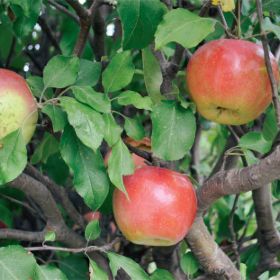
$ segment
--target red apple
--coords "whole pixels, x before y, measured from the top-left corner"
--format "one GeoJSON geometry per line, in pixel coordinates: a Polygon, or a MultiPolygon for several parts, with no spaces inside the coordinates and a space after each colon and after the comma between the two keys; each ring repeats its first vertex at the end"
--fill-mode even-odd
{"type": "MultiPolygon", "coordinates": [[[[145,151],[151,152],[151,141],[149,138],[145,137],[141,140],[137,141],[129,137],[124,138],[124,142],[129,144],[132,146],[142,150],[145,151]]],[[[132,158],[136,169],[147,165],[144,158],[141,157],[133,153],[132,154],[132,158]]],[[[108,165],[108,161],[111,154],[111,151],[109,151],[105,156],[104,161],[106,167],[108,165]]]]}
{"type": "Polygon", "coordinates": [[[22,129],[22,133],[25,143],[29,142],[34,132],[38,118],[37,105],[27,84],[25,80],[21,76],[14,72],[6,69],[0,69],[0,139],[4,137],[8,134],[17,129],[20,128],[22,129]]]}
{"type": "Polygon", "coordinates": [[[92,221],[97,220],[99,221],[101,218],[101,213],[98,211],[92,211],[85,213],[83,216],[84,218],[88,223],[92,221]]]}
{"type": "MultiPolygon", "coordinates": [[[[270,104],[272,97],[272,93],[268,74],[266,69],[263,48],[259,45],[248,41],[229,39],[220,39],[205,44],[196,51],[189,62],[186,71],[186,75],[187,83],[191,97],[196,104],[198,112],[207,119],[223,124],[236,125],[244,124],[257,118],[266,108],[270,104]]],[[[279,81],[279,75],[277,63],[272,54],[270,54],[271,61],[275,78],[279,81]]]]}
{"type": "Polygon", "coordinates": [[[169,246],[177,243],[182,240],[190,228],[196,215],[197,203],[195,191],[190,181],[186,176],[171,170],[152,166],[146,166],[135,170],[134,175],[124,176],[124,183],[129,199],[128,199],[124,193],[116,188],[113,195],[113,208],[115,219],[119,228],[127,239],[136,244],[159,246],[169,246]]]}

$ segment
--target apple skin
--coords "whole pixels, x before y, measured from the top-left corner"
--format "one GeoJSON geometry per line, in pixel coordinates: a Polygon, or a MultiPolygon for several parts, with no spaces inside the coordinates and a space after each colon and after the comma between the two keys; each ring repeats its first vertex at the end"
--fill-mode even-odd
{"type": "Polygon", "coordinates": [[[115,189],[113,196],[113,211],[116,222],[119,228],[127,239],[136,244],[155,246],[170,246],[176,244],[184,238],[193,223],[196,215],[197,205],[196,193],[190,181],[185,175],[163,168],[151,166],[146,166],[137,169],[133,175],[124,176],[124,183],[129,199],[122,191],[115,189]]]}
{"type": "Polygon", "coordinates": [[[0,68],[0,139],[5,137],[6,135],[19,128],[22,128],[22,132],[23,138],[26,144],[28,143],[33,135],[35,130],[38,117],[37,105],[35,100],[25,80],[21,76],[14,72],[9,70],[0,68]]]}
{"type": "MultiPolygon", "coordinates": [[[[189,91],[192,99],[196,104],[198,112],[207,119],[223,124],[232,125],[239,125],[247,123],[257,118],[266,108],[271,103],[272,97],[271,87],[265,64],[264,53],[262,46],[247,41],[230,39],[219,39],[207,43],[198,49],[191,58],[186,69],[186,78],[189,91]]],[[[274,76],[279,82],[279,73],[276,61],[272,54],[270,55],[274,76]]]]}

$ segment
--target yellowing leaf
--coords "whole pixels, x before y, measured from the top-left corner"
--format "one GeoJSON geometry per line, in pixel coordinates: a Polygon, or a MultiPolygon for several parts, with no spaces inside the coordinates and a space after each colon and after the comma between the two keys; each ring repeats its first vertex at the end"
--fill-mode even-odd
{"type": "Polygon", "coordinates": [[[231,11],[235,9],[235,4],[234,0],[212,0],[212,5],[216,6],[221,5],[222,10],[225,12],[231,11]]]}

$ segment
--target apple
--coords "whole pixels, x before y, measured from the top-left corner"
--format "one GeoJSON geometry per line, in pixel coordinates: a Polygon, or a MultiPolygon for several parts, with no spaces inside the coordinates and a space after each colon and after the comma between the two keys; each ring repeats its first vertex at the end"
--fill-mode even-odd
{"type": "Polygon", "coordinates": [[[29,142],[35,130],[36,125],[38,118],[37,105],[35,100],[25,80],[21,76],[14,72],[6,69],[0,69],[0,139],[1,139],[16,129],[21,128],[22,132],[23,138],[26,144],[29,142]]]}
{"type": "MultiPolygon", "coordinates": [[[[272,97],[272,92],[269,77],[266,68],[264,56],[264,52],[262,46],[247,41],[230,39],[219,39],[207,43],[198,49],[191,58],[186,69],[186,75],[187,85],[191,96],[197,107],[198,112],[205,118],[222,124],[233,125],[239,125],[247,123],[257,118],[266,108],[271,103],[272,97]]],[[[270,57],[275,78],[279,81],[279,74],[277,62],[271,53],[270,57]]]]}
{"type": "Polygon", "coordinates": [[[101,213],[98,211],[90,211],[86,213],[83,216],[84,218],[88,223],[92,221],[97,220],[99,221],[101,218],[101,213]]]}
{"type": "MultiPolygon", "coordinates": [[[[128,144],[141,150],[151,152],[151,140],[147,137],[145,137],[141,140],[137,141],[129,137],[126,137],[124,140],[125,143],[129,143],[128,144]]],[[[132,153],[132,159],[134,163],[136,169],[147,165],[145,159],[139,156],[134,153],[132,153]]],[[[108,166],[108,161],[111,154],[111,149],[105,156],[104,160],[105,166],[108,166]]]]}
{"type": "Polygon", "coordinates": [[[124,183],[128,196],[120,190],[115,189],[113,195],[113,211],[116,222],[119,228],[127,239],[136,244],[156,246],[168,246],[176,244],[184,238],[193,223],[196,214],[197,206],[197,202],[195,190],[189,179],[184,175],[168,169],[152,166],[145,166],[137,169],[133,175],[124,176],[124,183]]]}

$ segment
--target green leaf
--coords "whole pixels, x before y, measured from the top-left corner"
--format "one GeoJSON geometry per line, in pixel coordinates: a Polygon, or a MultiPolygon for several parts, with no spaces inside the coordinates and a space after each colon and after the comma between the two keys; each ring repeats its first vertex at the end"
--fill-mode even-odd
{"type": "Polygon", "coordinates": [[[139,264],[138,264],[131,259],[114,253],[109,252],[107,255],[110,261],[109,265],[112,271],[114,277],[116,276],[119,269],[122,268],[131,278],[131,280],[149,280],[149,278],[145,271],[141,268],[139,264]]]}
{"type": "Polygon", "coordinates": [[[104,114],[103,117],[105,123],[104,132],[103,130],[104,136],[104,138],[110,147],[112,147],[120,138],[121,134],[123,130],[116,122],[112,115],[113,114],[104,114]]]}
{"type": "Polygon", "coordinates": [[[90,269],[89,267],[90,273],[90,280],[109,280],[108,275],[98,266],[96,262],[95,262],[91,259],[89,259],[90,269]]]}
{"type": "Polygon", "coordinates": [[[29,279],[33,279],[37,266],[35,259],[32,254],[28,252],[20,246],[12,245],[13,246],[4,247],[0,248],[0,263],[1,279],[9,279],[18,280],[29,279]]]}
{"type": "Polygon", "coordinates": [[[66,112],[67,113],[69,122],[74,128],[78,137],[83,143],[94,151],[100,146],[103,139],[104,120],[100,114],[89,107],[77,101],[73,98],[67,97],[60,97],[61,105],[66,112]]]}
{"type": "Polygon", "coordinates": [[[125,123],[124,127],[126,131],[127,135],[136,140],[140,140],[145,136],[145,132],[144,127],[143,127],[141,122],[137,119],[130,118],[126,117],[125,119],[125,123]]]}
{"type": "Polygon", "coordinates": [[[263,27],[265,31],[269,32],[273,32],[278,38],[279,40],[280,38],[280,26],[272,23],[270,19],[271,18],[266,17],[265,16],[264,21],[263,27]]]}
{"type": "Polygon", "coordinates": [[[277,0],[264,0],[262,4],[263,4],[263,10],[266,11],[267,11],[279,14],[280,12],[280,2],[277,0]]]}
{"type": "Polygon", "coordinates": [[[88,270],[88,263],[85,257],[81,255],[73,254],[64,258],[60,258],[59,262],[59,266],[60,268],[66,276],[68,280],[87,280],[89,279],[88,270]]]}
{"type": "Polygon", "coordinates": [[[0,222],[4,223],[7,227],[12,227],[13,225],[13,221],[14,217],[12,216],[14,216],[10,209],[6,207],[6,206],[1,203],[0,204],[0,214],[1,212],[0,222]]]}
{"type": "Polygon", "coordinates": [[[117,9],[122,23],[123,33],[123,40],[122,44],[124,49],[134,49],[132,48],[140,49],[146,47],[153,40],[156,29],[164,14],[166,10],[164,6],[159,0],[119,0],[117,9]]]}
{"type": "Polygon", "coordinates": [[[55,137],[49,133],[47,132],[45,132],[44,136],[38,147],[36,149],[34,153],[31,158],[31,162],[32,164],[36,164],[40,162],[46,163],[49,157],[50,156],[58,152],[59,150],[59,144],[55,137]]]}
{"type": "Polygon", "coordinates": [[[97,239],[100,235],[101,233],[101,229],[99,225],[99,221],[98,220],[94,220],[87,224],[85,231],[85,236],[87,240],[93,240],[97,239]]]}
{"type": "Polygon", "coordinates": [[[275,138],[277,134],[277,130],[278,132],[276,117],[275,110],[272,106],[267,110],[263,126],[263,131],[262,131],[264,138],[268,141],[274,141],[275,138]]]}
{"type": "Polygon", "coordinates": [[[50,59],[48,63],[44,69],[43,74],[44,87],[46,88],[50,87],[59,88],[64,88],[70,85],[74,84],[77,78],[79,69],[79,59],[76,57],[70,57],[59,55],[58,55],[50,59]]]}
{"type": "Polygon", "coordinates": [[[180,260],[180,264],[181,268],[185,274],[189,275],[193,275],[194,274],[198,271],[199,267],[199,264],[197,260],[194,256],[193,253],[189,252],[182,256],[180,260]]]}
{"type": "Polygon", "coordinates": [[[156,269],[156,271],[151,275],[150,280],[173,280],[175,279],[170,272],[164,269],[156,269]]]}
{"type": "Polygon", "coordinates": [[[53,231],[49,231],[45,233],[44,240],[45,242],[50,241],[55,241],[56,239],[56,233],[53,231]]]}
{"type": "Polygon", "coordinates": [[[246,272],[247,268],[246,264],[242,263],[240,263],[240,271],[242,279],[246,279],[246,272]]]}
{"type": "Polygon", "coordinates": [[[50,264],[46,265],[43,265],[37,266],[36,279],[37,280],[48,280],[52,279],[57,280],[68,280],[64,273],[55,266],[50,264]]]}
{"type": "Polygon", "coordinates": [[[272,141],[268,141],[264,139],[263,134],[260,132],[252,131],[254,132],[249,132],[240,138],[239,145],[240,147],[251,150],[256,151],[262,154],[266,153],[270,151],[272,145],[272,141]]]}
{"type": "Polygon", "coordinates": [[[134,164],[130,153],[128,149],[121,139],[119,139],[117,143],[112,147],[112,152],[108,162],[108,171],[111,182],[118,188],[122,191],[126,193],[125,187],[123,183],[123,175],[128,175],[133,173],[134,171],[134,164]]]}
{"type": "Polygon", "coordinates": [[[151,98],[147,96],[143,97],[138,93],[133,91],[123,91],[118,97],[118,103],[125,106],[130,104],[139,109],[153,110],[152,109],[152,102],[151,98]]]}
{"type": "Polygon", "coordinates": [[[148,95],[149,95],[154,103],[159,103],[163,97],[161,94],[160,88],[163,80],[161,71],[160,66],[158,61],[151,51],[149,47],[148,47],[142,50],[142,51],[143,73],[144,71],[144,80],[146,87],[148,95]]]}
{"type": "Polygon", "coordinates": [[[109,191],[109,182],[107,174],[104,166],[103,159],[99,151],[95,153],[87,147],[77,138],[75,132],[70,126],[66,127],[62,136],[61,143],[61,153],[64,160],[68,165],[74,174],[74,186],[76,190],[79,194],[84,200],[87,205],[93,210],[97,209],[101,206],[105,199],[109,191]]]}
{"type": "Polygon", "coordinates": [[[76,99],[81,102],[91,107],[95,110],[102,113],[109,113],[111,110],[111,105],[110,101],[106,95],[105,94],[94,91],[91,87],[87,86],[79,87],[75,86],[71,88],[76,99]]]}
{"type": "Polygon", "coordinates": [[[41,11],[42,5],[42,0],[25,1],[19,0],[10,0],[8,1],[12,4],[11,7],[12,10],[15,15],[15,19],[13,23],[13,28],[15,33],[18,38],[21,38],[29,35],[37,21],[39,15],[41,11]]]}
{"type": "Polygon", "coordinates": [[[78,74],[77,81],[76,79],[75,85],[80,86],[95,86],[97,83],[99,79],[101,72],[101,64],[98,62],[93,62],[89,60],[84,59],[80,59],[80,68],[78,74]]]}
{"type": "Polygon", "coordinates": [[[200,17],[193,13],[185,9],[177,8],[179,9],[172,10],[165,15],[163,20],[159,26],[156,32],[155,46],[157,50],[162,47],[171,42],[176,42],[180,44],[186,48],[191,48],[196,46],[212,32],[213,32],[216,21],[212,19],[208,18],[200,17]]]}
{"type": "MultiPolygon", "coordinates": [[[[43,78],[38,76],[31,76],[26,79],[26,80],[34,96],[40,98],[42,93],[44,90],[44,85],[43,78]]],[[[45,91],[45,95],[48,99],[52,97],[53,96],[53,92],[50,88],[45,91]]]]}
{"type": "Polygon", "coordinates": [[[114,56],[112,60],[103,73],[102,78],[102,82],[106,93],[118,91],[128,85],[131,81],[133,77],[135,69],[134,65],[132,61],[132,57],[129,51],[124,51],[126,52],[119,53],[114,56]]]}
{"type": "Polygon", "coordinates": [[[194,141],[196,128],[196,123],[194,115],[190,109],[185,109],[180,106],[172,101],[165,101],[155,107],[151,115],[153,127],[152,134],[152,151],[159,157],[165,160],[178,160],[184,157],[184,156],[189,150],[192,146],[194,141]]]}
{"type": "Polygon", "coordinates": [[[50,104],[48,104],[42,108],[42,112],[46,114],[51,120],[52,121],[53,131],[56,132],[63,130],[65,126],[67,123],[67,117],[66,113],[62,111],[60,107],[50,104]]]}
{"type": "Polygon", "coordinates": [[[6,184],[14,179],[21,174],[25,167],[27,163],[27,153],[24,141],[20,130],[16,130],[9,134],[5,137],[0,140],[0,185],[6,184]]]}

